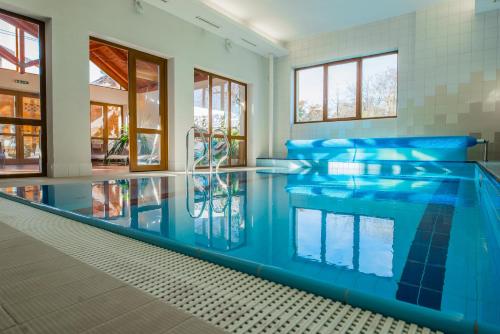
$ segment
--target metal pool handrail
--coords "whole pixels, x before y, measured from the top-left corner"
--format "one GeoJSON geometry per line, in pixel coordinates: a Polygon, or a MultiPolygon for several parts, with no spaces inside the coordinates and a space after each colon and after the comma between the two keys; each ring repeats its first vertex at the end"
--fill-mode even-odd
{"type": "Polygon", "coordinates": [[[489,141],[484,139],[477,139],[477,144],[481,144],[484,145],[483,161],[486,162],[488,161],[488,147],[489,141]]]}
{"type": "MultiPolygon", "coordinates": [[[[190,127],[186,134],[186,152],[185,169],[186,175],[188,174],[189,170],[189,138],[191,131],[196,132],[196,131],[200,133],[202,138],[204,148],[203,153],[199,158],[194,161],[191,169],[191,173],[194,173],[197,165],[203,160],[207,154],[207,148],[208,148],[205,135],[206,131],[196,126],[191,126],[193,127],[190,127]]],[[[194,145],[193,147],[193,152],[194,150],[194,145]]],[[[211,164],[211,160],[209,163],[211,164]]]]}
{"type": "Polygon", "coordinates": [[[213,130],[211,135],[210,136],[209,159],[209,163],[210,173],[212,173],[212,160],[213,152],[212,147],[213,139],[216,138],[215,135],[217,132],[221,134],[226,144],[226,154],[220,159],[216,165],[216,169],[215,170],[217,174],[219,169],[222,162],[223,162],[228,159],[230,147],[229,148],[230,143],[229,142],[228,137],[222,128],[218,128],[213,130]]]}

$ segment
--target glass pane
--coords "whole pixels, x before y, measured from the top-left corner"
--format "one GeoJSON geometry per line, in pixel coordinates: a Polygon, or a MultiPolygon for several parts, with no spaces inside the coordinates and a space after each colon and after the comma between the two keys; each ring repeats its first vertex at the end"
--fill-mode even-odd
{"type": "Polygon", "coordinates": [[[107,117],[108,137],[111,138],[117,138],[120,136],[122,129],[122,108],[119,106],[108,106],[107,109],[107,117]]]}
{"type": "Polygon", "coordinates": [[[40,99],[35,97],[23,97],[22,100],[22,116],[23,118],[40,120],[41,118],[41,114],[40,99]]]}
{"type": "Polygon", "coordinates": [[[41,127],[37,126],[22,126],[23,142],[23,155],[25,159],[39,159],[41,155],[41,148],[40,144],[41,140],[40,136],[41,134],[41,127]]]}
{"type": "Polygon", "coordinates": [[[91,105],[91,137],[97,137],[102,138],[104,135],[104,107],[100,105],[91,105]]]}
{"type": "Polygon", "coordinates": [[[228,128],[228,116],[229,108],[228,104],[229,94],[228,90],[229,88],[229,82],[226,80],[218,78],[213,78],[212,81],[212,131],[219,128],[224,129],[226,132],[228,128]]]}
{"type": "Polygon", "coordinates": [[[194,124],[199,127],[206,130],[208,133],[209,125],[209,75],[205,73],[195,70],[194,73],[194,124]]]}
{"type": "Polygon", "coordinates": [[[5,166],[6,160],[11,159],[16,159],[17,155],[16,150],[16,129],[15,125],[7,124],[0,124],[0,167],[5,166]]]}
{"type": "Polygon", "coordinates": [[[328,119],[348,118],[356,116],[356,94],[357,72],[357,62],[351,62],[342,64],[334,65],[328,67],[328,119]]]}
{"type": "Polygon", "coordinates": [[[157,64],[140,60],[137,60],[136,65],[136,87],[137,109],[137,128],[161,130],[160,103],[160,66],[157,64]]]}
{"type": "Polygon", "coordinates": [[[137,159],[138,165],[160,165],[161,147],[160,140],[161,136],[158,134],[150,134],[139,133],[137,136],[137,159]]]}
{"type": "MultiPolygon", "coordinates": [[[[102,139],[93,139],[95,138],[91,139],[91,150],[92,154],[103,154],[105,153],[104,148],[104,140],[102,139]]],[[[96,156],[91,158],[95,159],[93,158],[97,159],[98,157],[97,158],[96,156]]],[[[104,157],[100,157],[101,159],[104,157]]]]}
{"type": "Polygon", "coordinates": [[[296,108],[297,112],[296,118],[298,122],[319,121],[323,120],[323,88],[324,70],[322,66],[316,67],[297,71],[297,104],[296,108]]]}
{"type": "Polygon", "coordinates": [[[368,58],[364,59],[362,64],[363,68],[362,97],[362,117],[375,117],[396,116],[397,102],[397,54],[392,54],[383,56],[368,58]]]}
{"type": "Polygon", "coordinates": [[[234,166],[245,165],[246,163],[246,142],[243,140],[238,140],[235,139],[231,140],[231,148],[230,152],[231,160],[231,165],[234,166]]]}
{"type": "MultiPolygon", "coordinates": [[[[25,71],[29,73],[35,74],[39,74],[39,42],[38,38],[31,34],[25,31],[24,34],[25,58],[24,62],[26,67],[25,66],[25,71]]],[[[33,29],[32,33],[35,33],[38,37],[38,26],[33,25],[33,29]]]]}
{"type": "Polygon", "coordinates": [[[16,97],[12,95],[10,95],[0,94],[0,117],[15,117],[16,115],[16,97]]]}
{"type": "Polygon", "coordinates": [[[232,82],[231,85],[231,135],[245,136],[245,124],[246,102],[246,87],[237,83],[232,82]]]}
{"type": "Polygon", "coordinates": [[[105,87],[116,89],[120,89],[124,90],[120,85],[118,82],[108,75],[103,71],[96,65],[91,61],[89,60],[89,84],[105,87]]]}
{"type": "MultiPolygon", "coordinates": [[[[10,54],[15,55],[17,47],[16,34],[16,27],[8,23],[2,19],[3,13],[0,17],[0,32],[1,34],[0,45],[6,49],[10,54]]],[[[0,56],[0,68],[12,70],[17,70],[16,64],[8,60],[2,56],[0,56]]]]}

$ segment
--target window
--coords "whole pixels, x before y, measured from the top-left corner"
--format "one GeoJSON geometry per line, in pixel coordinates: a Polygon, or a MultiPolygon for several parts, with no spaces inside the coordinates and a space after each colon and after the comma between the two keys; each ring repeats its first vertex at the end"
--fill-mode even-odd
{"type": "Polygon", "coordinates": [[[46,174],[46,162],[45,157],[46,147],[45,114],[45,80],[43,44],[44,40],[44,23],[39,21],[0,9],[0,73],[5,77],[5,82],[15,82],[14,86],[8,85],[0,88],[0,177],[9,177],[14,175],[27,176],[38,176],[46,174]],[[16,89],[19,83],[23,85],[22,91],[16,89]]]}
{"type": "Polygon", "coordinates": [[[0,43],[2,47],[0,49],[0,68],[16,71],[23,74],[24,73],[39,74],[40,60],[39,25],[36,23],[21,18],[17,16],[9,15],[4,12],[0,12],[0,43]]]}
{"type": "Polygon", "coordinates": [[[380,277],[393,277],[394,220],[389,218],[383,218],[352,214],[343,214],[314,209],[300,208],[294,208],[295,220],[295,259],[303,261],[344,268],[366,274],[373,274],[380,277]]]}
{"type": "Polygon", "coordinates": [[[102,160],[101,156],[107,153],[115,144],[126,130],[123,125],[124,124],[124,119],[123,106],[97,102],[91,102],[90,108],[91,128],[91,149],[94,160],[102,160]]]}
{"type": "MultiPolygon", "coordinates": [[[[217,151],[213,153],[214,159],[218,160],[221,156],[225,155],[226,151],[225,145],[217,145],[223,141],[221,131],[223,131],[228,137],[230,144],[230,156],[227,162],[223,163],[227,166],[246,166],[247,131],[246,126],[247,85],[233,80],[199,70],[194,70],[194,124],[198,127],[205,130],[209,136],[213,131],[218,130],[215,134],[217,143],[213,144],[217,151]]],[[[195,154],[199,153],[201,145],[201,139],[198,135],[195,139],[195,154]]],[[[200,165],[208,165],[206,158],[200,165]]]]}
{"type": "Polygon", "coordinates": [[[304,68],[295,69],[295,123],[301,123],[331,121],[396,117],[397,111],[397,77],[398,55],[395,51],[384,54],[357,58],[304,68]]]}
{"type": "Polygon", "coordinates": [[[0,90],[0,128],[0,148],[3,152],[5,161],[1,162],[8,165],[12,169],[25,169],[31,172],[35,172],[39,171],[39,165],[41,154],[41,131],[42,127],[40,98],[36,94],[5,90],[0,90]]]}

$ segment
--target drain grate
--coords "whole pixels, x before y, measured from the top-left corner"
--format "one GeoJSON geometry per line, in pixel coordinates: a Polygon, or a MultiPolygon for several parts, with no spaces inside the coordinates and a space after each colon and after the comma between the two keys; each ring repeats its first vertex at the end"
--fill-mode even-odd
{"type": "Polygon", "coordinates": [[[160,298],[166,302],[175,306],[232,333],[421,333],[437,333],[421,327],[344,304],[255,277],[115,234],[4,199],[0,199],[0,221],[48,244],[63,252],[97,268],[133,286],[160,298]]]}

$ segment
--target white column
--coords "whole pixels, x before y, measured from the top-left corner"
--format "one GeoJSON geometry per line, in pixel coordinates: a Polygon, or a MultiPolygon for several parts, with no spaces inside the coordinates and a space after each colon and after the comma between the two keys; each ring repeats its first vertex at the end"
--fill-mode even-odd
{"type": "Polygon", "coordinates": [[[268,132],[269,130],[268,137],[268,157],[273,157],[274,151],[274,55],[269,53],[269,72],[268,77],[269,77],[268,110],[268,132]]]}

